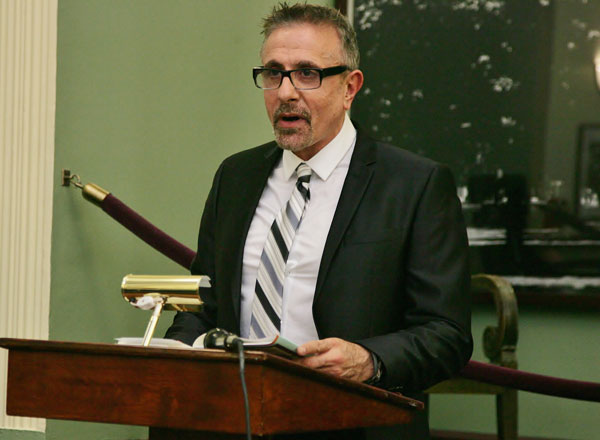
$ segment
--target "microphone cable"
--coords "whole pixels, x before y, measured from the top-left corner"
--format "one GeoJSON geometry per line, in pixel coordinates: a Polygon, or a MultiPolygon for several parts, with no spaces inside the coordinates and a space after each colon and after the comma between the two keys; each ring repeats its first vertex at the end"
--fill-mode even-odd
{"type": "Polygon", "coordinates": [[[247,440],[252,440],[250,420],[250,414],[248,393],[245,378],[245,358],[243,342],[239,337],[222,329],[214,328],[206,333],[204,341],[204,346],[207,348],[219,348],[231,351],[237,351],[239,362],[239,373],[241,382],[244,401],[246,430],[246,436],[247,440]]]}
{"type": "Polygon", "coordinates": [[[245,378],[245,361],[244,348],[242,340],[236,337],[231,344],[237,348],[239,360],[239,373],[242,387],[244,402],[245,412],[246,434],[247,440],[251,440],[251,430],[250,419],[249,402],[247,388],[245,378]]]}

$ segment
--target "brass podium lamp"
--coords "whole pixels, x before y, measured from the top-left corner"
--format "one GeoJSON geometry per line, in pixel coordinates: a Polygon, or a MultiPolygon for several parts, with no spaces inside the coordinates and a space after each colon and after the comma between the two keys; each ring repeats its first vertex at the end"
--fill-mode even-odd
{"type": "Polygon", "coordinates": [[[146,310],[154,310],[147,326],[143,340],[143,346],[149,346],[162,310],[198,312],[202,310],[203,303],[200,296],[200,288],[207,288],[211,287],[209,276],[179,276],[157,275],[135,275],[129,274],[122,279],[121,290],[123,298],[132,305],[138,308],[146,310]]]}

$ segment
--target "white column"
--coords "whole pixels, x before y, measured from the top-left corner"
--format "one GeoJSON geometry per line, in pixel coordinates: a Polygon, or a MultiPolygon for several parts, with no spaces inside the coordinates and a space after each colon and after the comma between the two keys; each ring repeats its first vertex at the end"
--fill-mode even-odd
{"type": "MultiPolygon", "coordinates": [[[[54,146],[54,134],[56,86],[57,21],[57,0],[0,0],[0,337],[47,339],[49,322],[50,264],[54,146]]],[[[45,431],[45,420],[5,416],[7,352],[2,349],[0,353],[0,428],[45,431]]]]}

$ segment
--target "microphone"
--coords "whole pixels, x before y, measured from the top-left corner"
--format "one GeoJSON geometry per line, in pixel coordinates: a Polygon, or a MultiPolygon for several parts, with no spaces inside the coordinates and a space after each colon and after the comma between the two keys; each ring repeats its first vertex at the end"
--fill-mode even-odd
{"type": "Polygon", "coordinates": [[[229,350],[237,350],[238,344],[243,344],[240,338],[236,335],[225,330],[219,328],[215,328],[208,331],[205,336],[204,341],[204,348],[217,348],[229,350]]]}

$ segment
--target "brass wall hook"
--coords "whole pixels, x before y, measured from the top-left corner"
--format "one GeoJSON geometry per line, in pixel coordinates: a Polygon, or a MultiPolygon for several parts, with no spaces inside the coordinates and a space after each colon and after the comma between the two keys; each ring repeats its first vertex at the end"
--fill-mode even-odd
{"type": "Polygon", "coordinates": [[[67,187],[72,184],[76,187],[82,190],[82,194],[85,199],[99,206],[100,206],[104,200],[110,193],[110,192],[93,183],[89,183],[84,185],[81,182],[81,177],[77,174],[71,174],[71,170],[63,168],[61,172],[62,181],[62,185],[67,187]]]}
{"type": "Polygon", "coordinates": [[[72,184],[81,189],[83,189],[83,185],[82,185],[80,176],[76,174],[71,174],[71,173],[69,169],[65,169],[63,168],[61,172],[62,178],[62,186],[70,186],[70,184],[72,184]]]}

